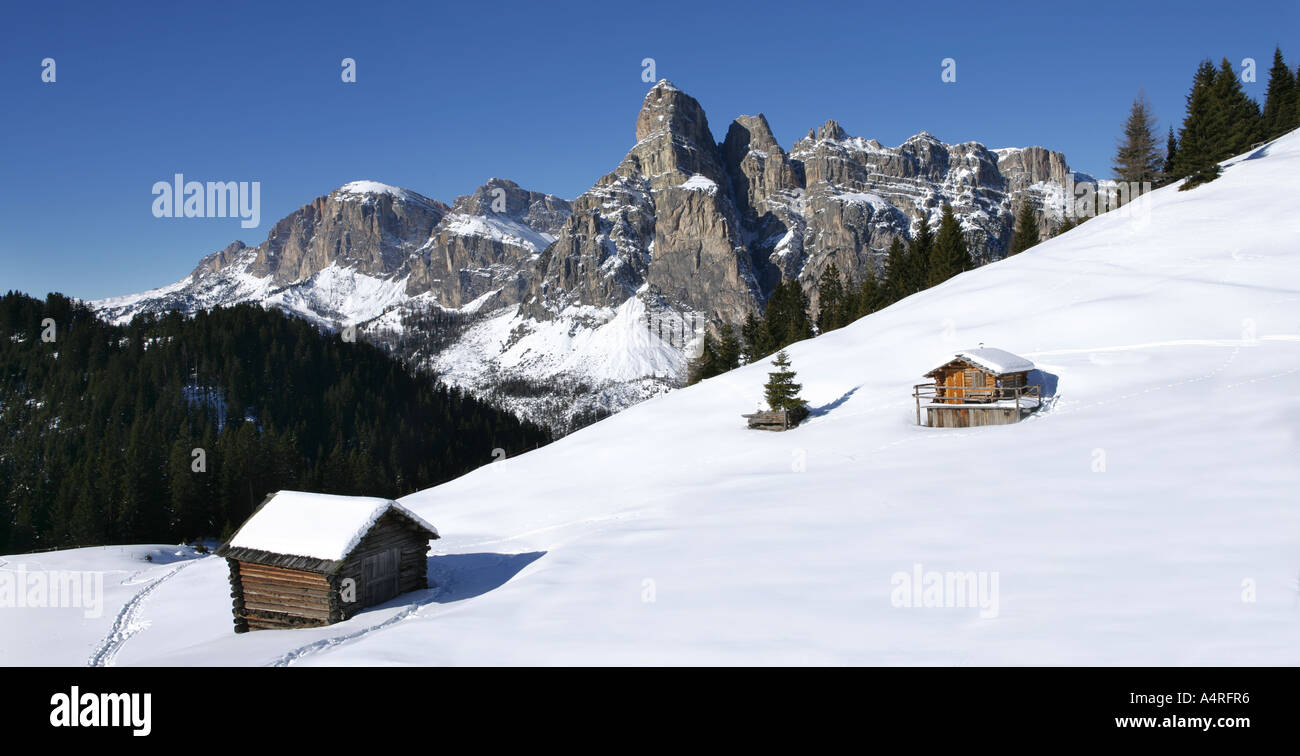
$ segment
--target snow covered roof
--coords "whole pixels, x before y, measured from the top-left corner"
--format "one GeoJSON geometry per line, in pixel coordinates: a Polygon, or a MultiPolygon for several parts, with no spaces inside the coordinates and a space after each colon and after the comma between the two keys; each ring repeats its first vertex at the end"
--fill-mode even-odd
{"type": "Polygon", "coordinates": [[[980,347],[956,352],[955,359],[964,360],[985,370],[994,375],[1002,375],[1012,373],[1026,372],[1034,369],[1034,365],[1030,360],[1007,351],[995,348],[980,347]]]}
{"type": "Polygon", "coordinates": [[[294,491],[280,491],[270,496],[229,541],[229,546],[323,560],[337,561],[346,558],[381,517],[392,510],[437,536],[437,529],[395,501],[381,498],[332,495],[294,491]]]}

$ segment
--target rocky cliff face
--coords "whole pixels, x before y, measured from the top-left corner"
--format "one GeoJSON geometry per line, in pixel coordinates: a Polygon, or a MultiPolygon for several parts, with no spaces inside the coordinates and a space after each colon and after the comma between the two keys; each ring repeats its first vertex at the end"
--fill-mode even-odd
{"type": "Polygon", "coordinates": [[[761,312],[776,283],[797,279],[815,302],[817,281],[832,263],[853,283],[882,273],[885,251],[895,237],[911,238],[921,223],[935,223],[945,203],[954,207],[979,262],[993,261],[1005,254],[1019,201],[1037,209],[1042,232],[1053,228],[1066,179],[1091,180],[1070,170],[1063,155],[1038,147],[992,151],[975,142],[950,145],[923,131],[895,148],[849,134],[831,119],[785,150],[762,115],[739,115],[717,143],[700,103],[665,80],[650,88],[635,121],[635,142],[618,166],[571,203],[495,178],[449,206],[418,193],[370,181],[353,182],[314,200],[274,225],[261,245],[233,244],[202,259],[189,278],[162,289],[96,303],[104,317],[121,320],[143,311],[199,308],[250,300],[278,306],[333,327],[360,323],[368,336],[425,361],[476,390],[485,390],[485,381],[520,375],[539,380],[568,377],[608,412],[674,383],[688,351],[705,330],[761,312]],[[421,346],[417,314],[430,311],[453,316],[468,331],[451,347],[433,354],[421,346]],[[632,393],[607,392],[608,382],[639,386],[632,393]]]}
{"type": "Polygon", "coordinates": [[[612,306],[633,295],[698,316],[714,325],[742,320],[747,313],[760,311],[774,286],[782,280],[799,279],[814,302],[820,274],[832,263],[854,283],[881,272],[885,251],[895,237],[911,238],[922,222],[935,223],[945,204],[953,205],[980,263],[1005,255],[1013,228],[1015,198],[1023,197],[1038,209],[1043,233],[1054,227],[1050,188],[1061,185],[1070,173],[1062,155],[1038,147],[994,152],[975,142],[950,145],[923,131],[893,149],[870,139],[850,136],[833,119],[812,130],[788,152],[779,145],[763,115],[739,116],[716,145],[700,103],[663,80],[649,91],[636,121],[636,143],[617,169],[575,202],[575,213],[545,256],[527,305],[528,314],[544,319],[575,305],[612,306]]]}
{"type": "Polygon", "coordinates": [[[573,214],[542,261],[527,311],[535,317],[548,318],[574,305],[614,307],[634,295],[719,322],[737,319],[760,306],[761,296],[719,146],[714,141],[704,111],[696,100],[665,81],[651,89],[636,122],[636,143],[618,167],[575,202],[573,214]]]}
{"type": "Polygon", "coordinates": [[[494,305],[517,305],[528,291],[540,255],[551,244],[570,215],[570,203],[553,196],[524,190],[512,181],[493,178],[470,195],[459,198],[408,262],[411,272],[406,291],[413,296],[429,292],[443,307],[460,308],[480,298],[491,298],[494,305]]]}
{"type": "Polygon", "coordinates": [[[286,285],[309,278],[330,265],[356,268],[360,273],[380,277],[389,276],[400,269],[411,254],[449,211],[445,204],[412,192],[367,181],[350,183],[312,202],[273,225],[266,241],[257,248],[257,257],[248,272],[256,277],[270,276],[277,285],[286,285]]]}
{"type": "Polygon", "coordinates": [[[1022,148],[1008,148],[996,150],[998,168],[1006,183],[1006,193],[1019,201],[1025,201],[1033,206],[1038,216],[1040,236],[1046,236],[1054,230],[1064,204],[1062,189],[1071,178],[1078,183],[1097,181],[1092,176],[1072,171],[1069,167],[1063,154],[1037,146],[1022,148]]]}

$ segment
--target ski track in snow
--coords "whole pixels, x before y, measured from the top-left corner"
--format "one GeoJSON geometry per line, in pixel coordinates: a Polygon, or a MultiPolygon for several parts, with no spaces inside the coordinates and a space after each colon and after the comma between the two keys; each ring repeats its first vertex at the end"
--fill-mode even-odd
{"type": "MultiPolygon", "coordinates": [[[[88,660],[87,667],[102,667],[111,666],[116,655],[130,638],[148,627],[147,623],[140,623],[138,618],[144,602],[155,589],[189,566],[201,560],[196,559],[185,562],[155,580],[132,596],[118,613],[108,634],[88,660]]],[[[123,585],[129,584],[124,580],[123,585]]]]}
{"type": "Polygon", "coordinates": [[[147,569],[136,570],[119,582],[119,585],[128,586],[151,582],[151,579],[138,579],[140,575],[149,570],[147,569]]]}
{"type": "Polygon", "coordinates": [[[432,589],[431,595],[409,605],[393,616],[377,624],[340,635],[315,641],[289,651],[265,666],[286,667],[301,659],[333,648],[351,641],[356,640],[392,626],[418,615],[421,609],[431,603],[442,594],[445,586],[441,585],[432,589]]]}
{"type": "MultiPolygon", "coordinates": [[[[419,615],[421,610],[441,598],[454,598],[456,578],[454,571],[441,576],[441,581],[428,596],[408,605],[396,614],[381,622],[343,634],[311,642],[287,652],[265,666],[287,667],[306,657],[327,651],[391,627],[419,615]]],[[[588,525],[604,521],[625,519],[628,513],[620,513],[615,515],[587,518],[528,530],[516,535],[458,545],[462,549],[512,541],[526,537],[580,525],[588,525]]]]}
{"type": "MultiPolygon", "coordinates": [[[[383,621],[370,626],[308,643],[287,652],[265,665],[273,667],[287,667],[302,659],[366,637],[418,616],[424,608],[433,604],[456,600],[457,570],[450,570],[436,575],[436,585],[420,600],[410,603],[396,614],[383,621]]],[[[599,517],[528,531],[520,536],[599,520],[620,519],[616,517],[599,517]]],[[[506,537],[478,543],[489,543],[512,540],[506,537]]],[[[461,550],[480,544],[459,544],[461,550]]]]}

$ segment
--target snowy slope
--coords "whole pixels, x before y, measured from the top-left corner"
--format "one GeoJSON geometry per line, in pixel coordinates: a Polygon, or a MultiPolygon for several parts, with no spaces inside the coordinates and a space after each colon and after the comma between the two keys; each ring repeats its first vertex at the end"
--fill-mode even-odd
{"type": "MultiPolygon", "coordinates": [[[[1300,134],[1294,133],[1228,166],[1222,178],[1188,193],[1164,188],[1129,207],[1136,213],[1104,215],[1014,258],[974,270],[833,333],[789,348],[814,414],[788,434],[747,431],[739,415],[757,406],[768,366],[756,364],[643,403],[542,449],[500,462],[401,502],[440,529],[429,568],[439,588],[404,596],[332,628],[233,635],[224,562],[218,559],[145,567],[125,583],[126,565],[108,577],[112,617],[142,585],[151,592],[129,610],[140,635],[116,646],[111,661],[121,664],[705,664],[1300,664],[1300,392],[1300,216],[1293,208],[1300,175],[1300,134]],[[971,429],[918,429],[909,388],[952,353],[981,343],[1029,357],[1056,387],[1052,407],[1019,425],[971,429]],[[997,585],[996,602],[954,608],[897,606],[900,574],[970,571],[997,585]]],[[[0,663],[86,663],[110,628],[57,610],[0,609],[0,663]]],[[[84,550],[3,559],[62,568],[98,569],[100,554],[84,550]]]]}

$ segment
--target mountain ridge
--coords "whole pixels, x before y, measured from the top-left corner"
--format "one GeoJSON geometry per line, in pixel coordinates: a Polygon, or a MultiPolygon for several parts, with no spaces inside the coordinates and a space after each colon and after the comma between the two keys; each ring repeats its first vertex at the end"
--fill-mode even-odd
{"type": "MultiPolygon", "coordinates": [[[[531,380],[571,379],[542,365],[608,361],[609,354],[542,354],[545,349],[573,349],[563,338],[535,339],[530,359],[506,364],[509,349],[556,322],[573,336],[610,327],[625,333],[634,310],[654,342],[640,345],[654,354],[642,361],[656,393],[678,384],[684,364],[704,333],[760,312],[780,281],[798,280],[816,308],[818,279],[832,263],[852,284],[882,273],[888,243],[936,220],[944,203],[953,205],[979,264],[1005,256],[1017,201],[1036,206],[1042,233],[1050,232],[1063,204],[1061,186],[1072,173],[1063,155],[1041,147],[989,149],[976,141],[948,145],[923,130],[894,148],[850,134],[830,119],[785,150],[761,113],[733,118],[722,141],[716,141],[701,103],[664,79],[648,90],[635,122],[635,142],[617,166],[572,201],[525,189],[509,179],[494,178],[450,204],[374,180],[352,181],[300,207],[271,226],[265,241],[252,248],[239,241],[203,257],[188,278],[157,290],[92,302],[104,318],[120,323],[141,312],[176,309],[187,311],[251,300],[282,308],[330,328],[358,325],[363,337],[384,343],[419,341],[417,321],[426,313],[445,313],[467,329],[508,310],[514,312],[509,337],[472,338],[455,357],[460,366],[478,360],[478,369],[449,369],[448,359],[431,348],[407,348],[402,356],[459,376],[463,386],[484,395],[502,373],[531,380]]],[[[614,412],[648,394],[612,386],[598,404],[614,412]]],[[[629,339],[592,338],[613,348],[629,348],[629,339]]],[[[587,376],[598,384],[627,382],[620,377],[587,376]]],[[[524,402],[513,407],[527,415],[533,411],[524,402]]]]}

